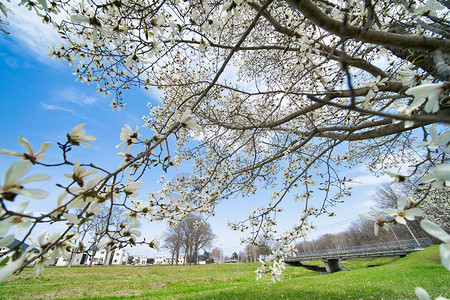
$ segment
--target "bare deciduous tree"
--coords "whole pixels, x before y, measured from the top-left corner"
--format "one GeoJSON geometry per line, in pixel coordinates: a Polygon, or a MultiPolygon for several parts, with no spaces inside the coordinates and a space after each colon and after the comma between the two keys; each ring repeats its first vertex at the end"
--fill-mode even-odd
{"type": "Polygon", "coordinates": [[[178,258],[182,247],[184,249],[185,259],[184,258],[185,263],[190,264],[192,263],[197,264],[199,252],[202,249],[206,250],[206,249],[210,248],[215,237],[212,231],[210,224],[205,222],[201,216],[190,215],[175,226],[169,229],[165,234],[164,243],[165,243],[164,247],[170,250],[172,254],[172,259],[175,254],[176,264],[178,264],[178,258]]]}

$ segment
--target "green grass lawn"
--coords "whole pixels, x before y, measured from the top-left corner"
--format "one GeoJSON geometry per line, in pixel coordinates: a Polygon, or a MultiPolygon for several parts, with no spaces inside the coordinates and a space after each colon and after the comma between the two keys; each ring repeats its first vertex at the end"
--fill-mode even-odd
{"type": "Polygon", "coordinates": [[[239,264],[184,266],[156,266],[140,267],[136,266],[78,267],[48,267],[41,277],[34,277],[34,268],[26,268],[21,274],[14,276],[7,282],[0,284],[0,299],[103,298],[124,298],[129,297],[175,299],[415,299],[414,288],[420,286],[426,289],[433,299],[439,296],[450,297],[450,273],[441,266],[437,245],[400,259],[387,258],[347,261],[342,263],[344,268],[353,270],[324,275],[298,267],[287,266],[283,280],[274,284],[267,278],[256,282],[254,271],[260,264],[239,264]],[[368,269],[367,265],[379,265],[368,269]]]}

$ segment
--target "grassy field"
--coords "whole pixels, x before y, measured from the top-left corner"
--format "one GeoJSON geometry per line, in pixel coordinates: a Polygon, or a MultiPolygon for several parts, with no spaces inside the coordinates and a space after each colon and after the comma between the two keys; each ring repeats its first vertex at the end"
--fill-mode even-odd
{"type": "Polygon", "coordinates": [[[323,275],[298,267],[286,267],[283,280],[274,284],[268,279],[256,281],[254,271],[259,264],[243,264],[180,266],[160,266],[136,267],[132,266],[82,267],[47,267],[42,277],[35,278],[33,268],[28,268],[7,282],[0,284],[0,299],[43,299],[66,298],[124,298],[128,297],[174,299],[416,299],[413,288],[420,286],[426,289],[433,299],[439,296],[450,297],[450,273],[441,266],[437,245],[400,259],[394,258],[381,258],[343,262],[343,268],[352,270],[323,275]],[[366,267],[369,265],[379,265],[375,267],[366,267]]]}

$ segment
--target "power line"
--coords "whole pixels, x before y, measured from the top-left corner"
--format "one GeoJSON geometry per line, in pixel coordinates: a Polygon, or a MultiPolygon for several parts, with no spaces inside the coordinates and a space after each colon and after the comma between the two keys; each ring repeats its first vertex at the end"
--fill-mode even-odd
{"type": "Polygon", "coordinates": [[[321,228],[316,229],[316,231],[323,231],[323,230],[331,228],[335,226],[346,224],[348,223],[348,224],[354,221],[359,219],[359,217],[354,217],[349,219],[343,220],[341,221],[336,223],[330,224],[323,226],[319,227],[321,228]]]}

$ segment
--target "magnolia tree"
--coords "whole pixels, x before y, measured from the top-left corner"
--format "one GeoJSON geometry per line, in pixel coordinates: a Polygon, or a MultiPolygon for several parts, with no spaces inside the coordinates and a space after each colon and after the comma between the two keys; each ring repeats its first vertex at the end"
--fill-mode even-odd
{"type": "MultiPolygon", "coordinates": [[[[231,229],[249,232],[248,243],[260,237],[276,239],[281,246],[257,269],[257,277],[270,273],[275,281],[281,273],[283,256],[294,249],[295,239],[304,236],[311,227],[308,217],[323,214],[331,214],[331,208],[351,194],[350,178],[340,176],[338,169],[363,164],[376,174],[406,166],[402,174],[389,173],[398,183],[424,169],[420,194],[399,201],[399,206],[386,211],[390,216],[371,215],[377,229],[389,222],[403,223],[421,214],[417,207],[428,190],[441,188],[450,182],[450,165],[448,161],[450,134],[446,127],[450,122],[448,90],[450,41],[448,1],[401,1],[249,0],[187,1],[107,0],[99,1],[23,0],[20,4],[26,6],[56,28],[63,42],[51,48],[50,57],[69,62],[80,82],[95,83],[101,93],[112,98],[111,109],[122,109],[126,103],[121,91],[135,87],[161,90],[161,103],[150,110],[143,129],[124,127],[120,135],[122,142],[118,147],[123,162],[117,170],[107,171],[90,162],[69,161],[65,156],[69,148],[96,141],[78,125],[67,136],[67,141],[59,143],[63,156],[62,164],[73,165],[73,174],[67,174],[69,183],[60,183],[61,191],[53,210],[38,217],[24,213],[25,204],[20,204],[17,210],[10,210],[10,204],[24,197],[44,198],[44,192],[25,188],[29,181],[48,179],[44,174],[20,179],[33,164],[54,167],[43,159],[43,153],[51,145],[46,142],[36,154],[27,141],[19,138],[27,153],[1,152],[23,158],[10,166],[0,190],[2,207],[1,217],[2,227],[27,228],[29,237],[37,223],[60,222],[69,224],[66,231],[52,236],[40,235],[38,254],[9,252],[7,264],[1,270],[4,280],[13,272],[34,260],[39,271],[52,256],[62,254],[78,237],[68,233],[102,207],[122,206],[130,220],[118,231],[106,229],[107,245],[122,247],[128,244],[150,243],[138,240],[137,224],[142,216],[150,220],[166,220],[172,226],[191,213],[212,215],[217,204],[231,197],[255,194],[260,187],[273,191],[270,199],[250,213],[246,220],[230,224],[231,229]],[[136,200],[141,177],[147,170],[176,168],[186,160],[194,161],[194,175],[166,182],[146,199],[136,200]],[[304,210],[290,231],[277,233],[275,216],[281,214],[283,201],[288,195],[304,203],[304,210]],[[321,205],[312,206],[312,197],[322,199],[321,205]]],[[[444,264],[449,268],[449,238],[426,222],[428,228],[447,243],[441,249],[444,264]]],[[[4,2],[0,7],[5,17],[12,5],[4,2]]]]}

